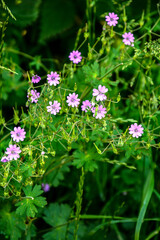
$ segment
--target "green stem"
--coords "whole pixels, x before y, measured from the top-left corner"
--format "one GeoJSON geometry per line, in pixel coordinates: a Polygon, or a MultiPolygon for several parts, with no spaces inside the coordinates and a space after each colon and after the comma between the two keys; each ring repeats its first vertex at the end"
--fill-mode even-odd
{"type": "Polygon", "coordinates": [[[102,77],[98,78],[98,80],[100,80],[104,78],[104,77],[108,75],[120,66],[124,64],[122,63],[121,63],[116,66],[111,70],[103,75],[102,77]]]}

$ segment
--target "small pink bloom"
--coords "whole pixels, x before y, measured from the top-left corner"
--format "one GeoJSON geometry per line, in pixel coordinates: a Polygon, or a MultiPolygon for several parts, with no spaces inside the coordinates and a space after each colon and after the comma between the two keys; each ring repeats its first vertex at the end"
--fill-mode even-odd
{"type": "Polygon", "coordinates": [[[54,85],[55,86],[59,84],[60,77],[58,73],[57,72],[53,72],[53,71],[49,74],[47,74],[47,79],[50,86],[54,85]]]}
{"type": "Polygon", "coordinates": [[[86,100],[82,102],[82,106],[81,107],[82,111],[88,112],[89,109],[91,109],[92,105],[90,101],[88,100],[86,100]]]}
{"type": "Polygon", "coordinates": [[[134,123],[134,125],[133,123],[129,129],[129,134],[133,135],[132,136],[132,137],[136,137],[137,138],[141,136],[142,136],[143,132],[144,127],[143,129],[142,125],[137,125],[137,123],[134,123]]]}
{"type": "Polygon", "coordinates": [[[10,160],[14,160],[12,159],[16,160],[20,157],[19,153],[21,153],[20,147],[17,147],[15,143],[14,145],[9,145],[9,148],[5,149],[8,151],[4,152],[9,156],[6,157],[10,160]]]}
{"type": "Polygon", "coordinates": [[[117,20],[120,18],[117,16],[118,15],[113,12],[108,14],[110,15],[109,16],[105,16],[107,24],[110,26],[116,26],[118,22],[117,20]]]}
{"type": "Polygon", "coordinates": [[[32,78],[32,82],[34,83],[38,83],[41,79],[42,78],[37,75],[33,75],[32,78]]]}
{"type": "Polygon", "coordinates": [[[134,43],[134,37],[132,33],[130,31],[129,33],[125,33],[122,35],[124,44],[127,45],[129,45],[134,46],[133,41],[134,43]]]}
{"type": "Polygon", "coordinates": [[[58,101],[54,101],[52,105],[52,102],[51,101],[49,102],[50,106],[47,106],[47,112],[52,112],[50,113],[56,115],[60,110],[61,109],[60,104],[58,101]]]}
{"type": "Polygon", "coordinates": [[[70,61],[71,61],[76,64],[79,64],[77,63],[81,62],[82,58],[81,55],[81,51],[80,53],[77,49],[77,51],[72,51],[69,56],[70,61]]]}
{"type": "Polygon", "coordinates": [[[9,161],[8,157],[5,156],[1,158],[1,162],[8,162],[9,161]]]}
{"type": "Polygon", "coordinates": [[[73,93],[73,94],[70,93],[68,97],[67,95],[67,101],[66,101],[68,104],[68,106],[77,107],[78,107],[80,100],[79,98],[78,100],[78,94],[73,93]]]}
{"type": "Polygon", "coordinates": [[[38,101],[39,96],[40,98],[40,93],[36,91],[38,90],[33,90],[32,88],[30,95],[29,93],[27,96],[29,98],[29,102],[30,100],[33,104],[33,102],[37,103],[38,101]]]}
{"type": "Polygon", "coordinates": [[[14,127],[14,131],[11,131],[11,136],[13,139],[13,141],[19,142],[20,141],[24,141],[25,136],[26,132],[24,131],[25,130],[20,127],[14,127]]]}
{"type": "Polygon", "coordinates": [[[97,119],[101,119],[105,117],[105,115],[107,112],[105,107],[102,106],[104,105],[100,105],[100,107],[99,105],[97,109],[97,107],[92,107],[92,112],[94,113],[93,116],[94,117],[97,119]]]}
{"type": "Polygon", "coordinates": [[[109,91],[108,90],[105,86],[103,86],[99,85],[98,88],[99,89],[93,89],[93,96],[96,96],[96,100],[98,101],[102,101],[107,99],[106,95],[104,94],[109,91]]]}

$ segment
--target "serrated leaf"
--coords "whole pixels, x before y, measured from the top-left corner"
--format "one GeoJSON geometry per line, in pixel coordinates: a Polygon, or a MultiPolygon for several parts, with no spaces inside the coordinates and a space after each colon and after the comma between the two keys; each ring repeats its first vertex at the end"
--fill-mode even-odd
{"type": "Polygon", "coordinates": [[[16,213],[20,215],[25,215],[29,217],[35,217],[35,215],[38,211],[36,207],[36,206],[40,207],[44,207],[47,203],[44,197],[39,196],[43,191],[41,190],[41,186],[39,185],[35,185],[32,191],[32,186],[28,186],[25,188],[23,190],[25,194],[25,195],[24,199],[17,203],[16,206],[18,206],[16,213]]]}
{"type": "Polygon", "coordinates": [[[74,21],[74,6],[72,2],[73,1],[67,0],[69,1],[63,0],[56,0],[52,1],[48,0],[45,0],[42,7],[41,27],[40,40],[40,42],[42,42],[47,39],[66,30],[71,27],[74,21]]]}
{"type": "Polygon", "coordinates": [[[81,168],[83,166],[87,172],[88,171],[93,172],[94,170],[98,168],[96,161],[98,158],[99,160],[99,155],[95,152],[93,148],[91,150],[85,153],[78,150],[74,152],[73,157],[74,155],[74,158],[73,165],[77,167],[77,168],[81,168]]]}
{"type": "MultiPolygon", "coordinates": [[[[46,208],[44,212],[45,216],[43,218],[47,224],[51,225],[53,228],[53,230],[48,232],[47,233],[43,235],[43,239],[48,240],[64,240],[66,236],[66,228],[68,227],[68,231],[67,238],[69,240],[73,240],[73,236],[75,228],[75,224],[76,223],[72,222],[67,227],[69,217],[71,212],[71,210],[70,206],[66,204],[62,204],[60,205],[57,203],[51,203],[48,208],[46,208]]],[[[79,228],[77,234],[78,238],[76,239],[82,239],[83,236],[85,236],[86,229],[85,225],[81,222],[79,222],[79,228]]]]}
{"type": "Polygon", "coordinates": [[[62,204],[60,205],[57,203],[53,203],[55,204],[50,204],[48,208],[44,211],[45,216],[43,218],[45,221],[47,223],[53,227],[55,228],[51,231],[43,235],[43,238],[46,240],[55,240],[64,239],[67,225],[62,225],[66,223],[67,223],[71,210],[70,206],[66,204],[62,204]]]}

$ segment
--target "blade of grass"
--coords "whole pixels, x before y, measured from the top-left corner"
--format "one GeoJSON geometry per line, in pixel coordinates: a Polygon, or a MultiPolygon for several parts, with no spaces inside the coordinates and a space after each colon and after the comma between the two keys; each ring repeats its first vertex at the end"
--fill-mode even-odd
{"type": "MultiPolygon", "coordinates": [[[[144,187],[142,199],[142,202],[139,214],[136,225],[135,234],[135,240],[139,240],[140,232],[146,211],[151,197],[153,192],[154,186],[154,171],[152,166],[149,167],[147,178],[144,187]]],[[[148,156],[147,161],[151,161],[151,157],[149,157],[148,156]]]]}
{"type": "Polygon", "coordinates": [[[160,230],[160,226],[159,228],[150,233],[149,236],[144,240],[149,240],[153,238],[154,237],[159,234],[160,230]]]}

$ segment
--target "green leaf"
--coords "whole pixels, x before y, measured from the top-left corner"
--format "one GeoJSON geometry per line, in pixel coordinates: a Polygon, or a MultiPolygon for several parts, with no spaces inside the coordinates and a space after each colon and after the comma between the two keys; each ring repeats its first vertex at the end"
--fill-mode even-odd
{"type": "MultiPolygon", "coordinates": [[[[92,86],[97,87],[99,83],[99,80],[96,79],[99,77],[100,67],[98,63],[97,62],[93,62],[95,63],[91,64],[91,66],[84,65],[82,69],[85,75],[85,81],[86,83],[90,83],[92,86]]],[[[103,76],[103,72],[101,68],[101,73],[103,76]]]]}
{"type": "Polygon", "coordinates": [[[42,7],[41,27],[40,40],[40,42],[42,42],[47,39],[56,35],[66,30],[71,27],[74,21],[74,14],[75,16],[74,6],[72,2],[73,1],[67,0],[69,1],[63,0],[56,0],[52,1],[48,0],[45,0],[42,7]]]}
{"type": "Polygon", "coordinates": [[[134,238],[135,240],[139,240],[141,227],[144,220],[144,218],[149,202],[153,192],[154,186],[154,172],[153,167],[150,167],[148,172],[146,181],[144,187],[142,199],[142,202],[139,214],[136,225],[135,234],[135,238],[134,238]]]}
{"type": "Polygon", "coordinates": [[[55,204],[50,204],[48,208],[44,211],[45,216],[43,218],[47,224],[51,225],[53,228],[53,230],[43,235],[43,238],[46,240],[60,240],[65,239],[65,235],[67,224],[66,224],[70,215],[71,209],[69,205],[65,204],[58,205],[60,204],[56,203],[53,203],[55,204]]]}
{"type": "Polygon", "coordinates": [[[17,21],[12,20],[13,24],[19,25],[24,27],[30,24],[37,19],[39,12],[39,6],[41,2],[41,0],[35,0],[37,1],[29,0],[23,0],[20,4],[16,4],[15,1],[9,1],[9,0],[5,2],[7,2],[8,6],[12,12],[14,16],[15,16],[17,21]]]}
{"type": "Polygon", "coordinates": [[[77,167],[77,168],[81,168],[83,165],[85,169],[85,171],[89,171],[92,172],[96,169],[98,168],[97,163],[95,161],[101,157],[98,156],[100,155],[95,152],[95,149],[91,148],[93,149],[88,150],[88,152],[83,152],[78,150],[74,152],[73,157],[74,155],[74,158],[73,165],[77,167]]]}
{"type": "Polygon", "coordinates": [[[16,204],[18,207],[16,211],[17,214],[21,215],[25,215],[29,217],[35,217],[35,215],[38,211],[36,207],[36,206],[39,207],[43,208],[47,203],[44,197],[39,196],[43,191],[41,190],[41,186],[39,185],[35,185],[32,191],[32,186],[28,186],[23,189],[24,193],[25,193],[25,197],[21,201],[16,204]]]}
{"type": "Polygon", "coordinates": [[[14,240],[23,239],[21,238],[22,230],[26,229],[25,228],[24,219],[16,214],[15,212],[10,212],[11,208],[11,206],[7,204],[2,207],[4,208],[0,210],[0,226],[1,234],[3,233],[6,237],[9,236],[10,236],[9,240],[14,240]]]}
{"type": "Polygon", "coordinates": [[[57,187],[64,178],[64,176],[65,172],[69,172],[70,170],[69,168],[66,164],[61,167],[62,168],[57,169],[53,172],[52,173],[52,177],[51,175],[52,181],[52,185],[55,187],[57,187]]]}

